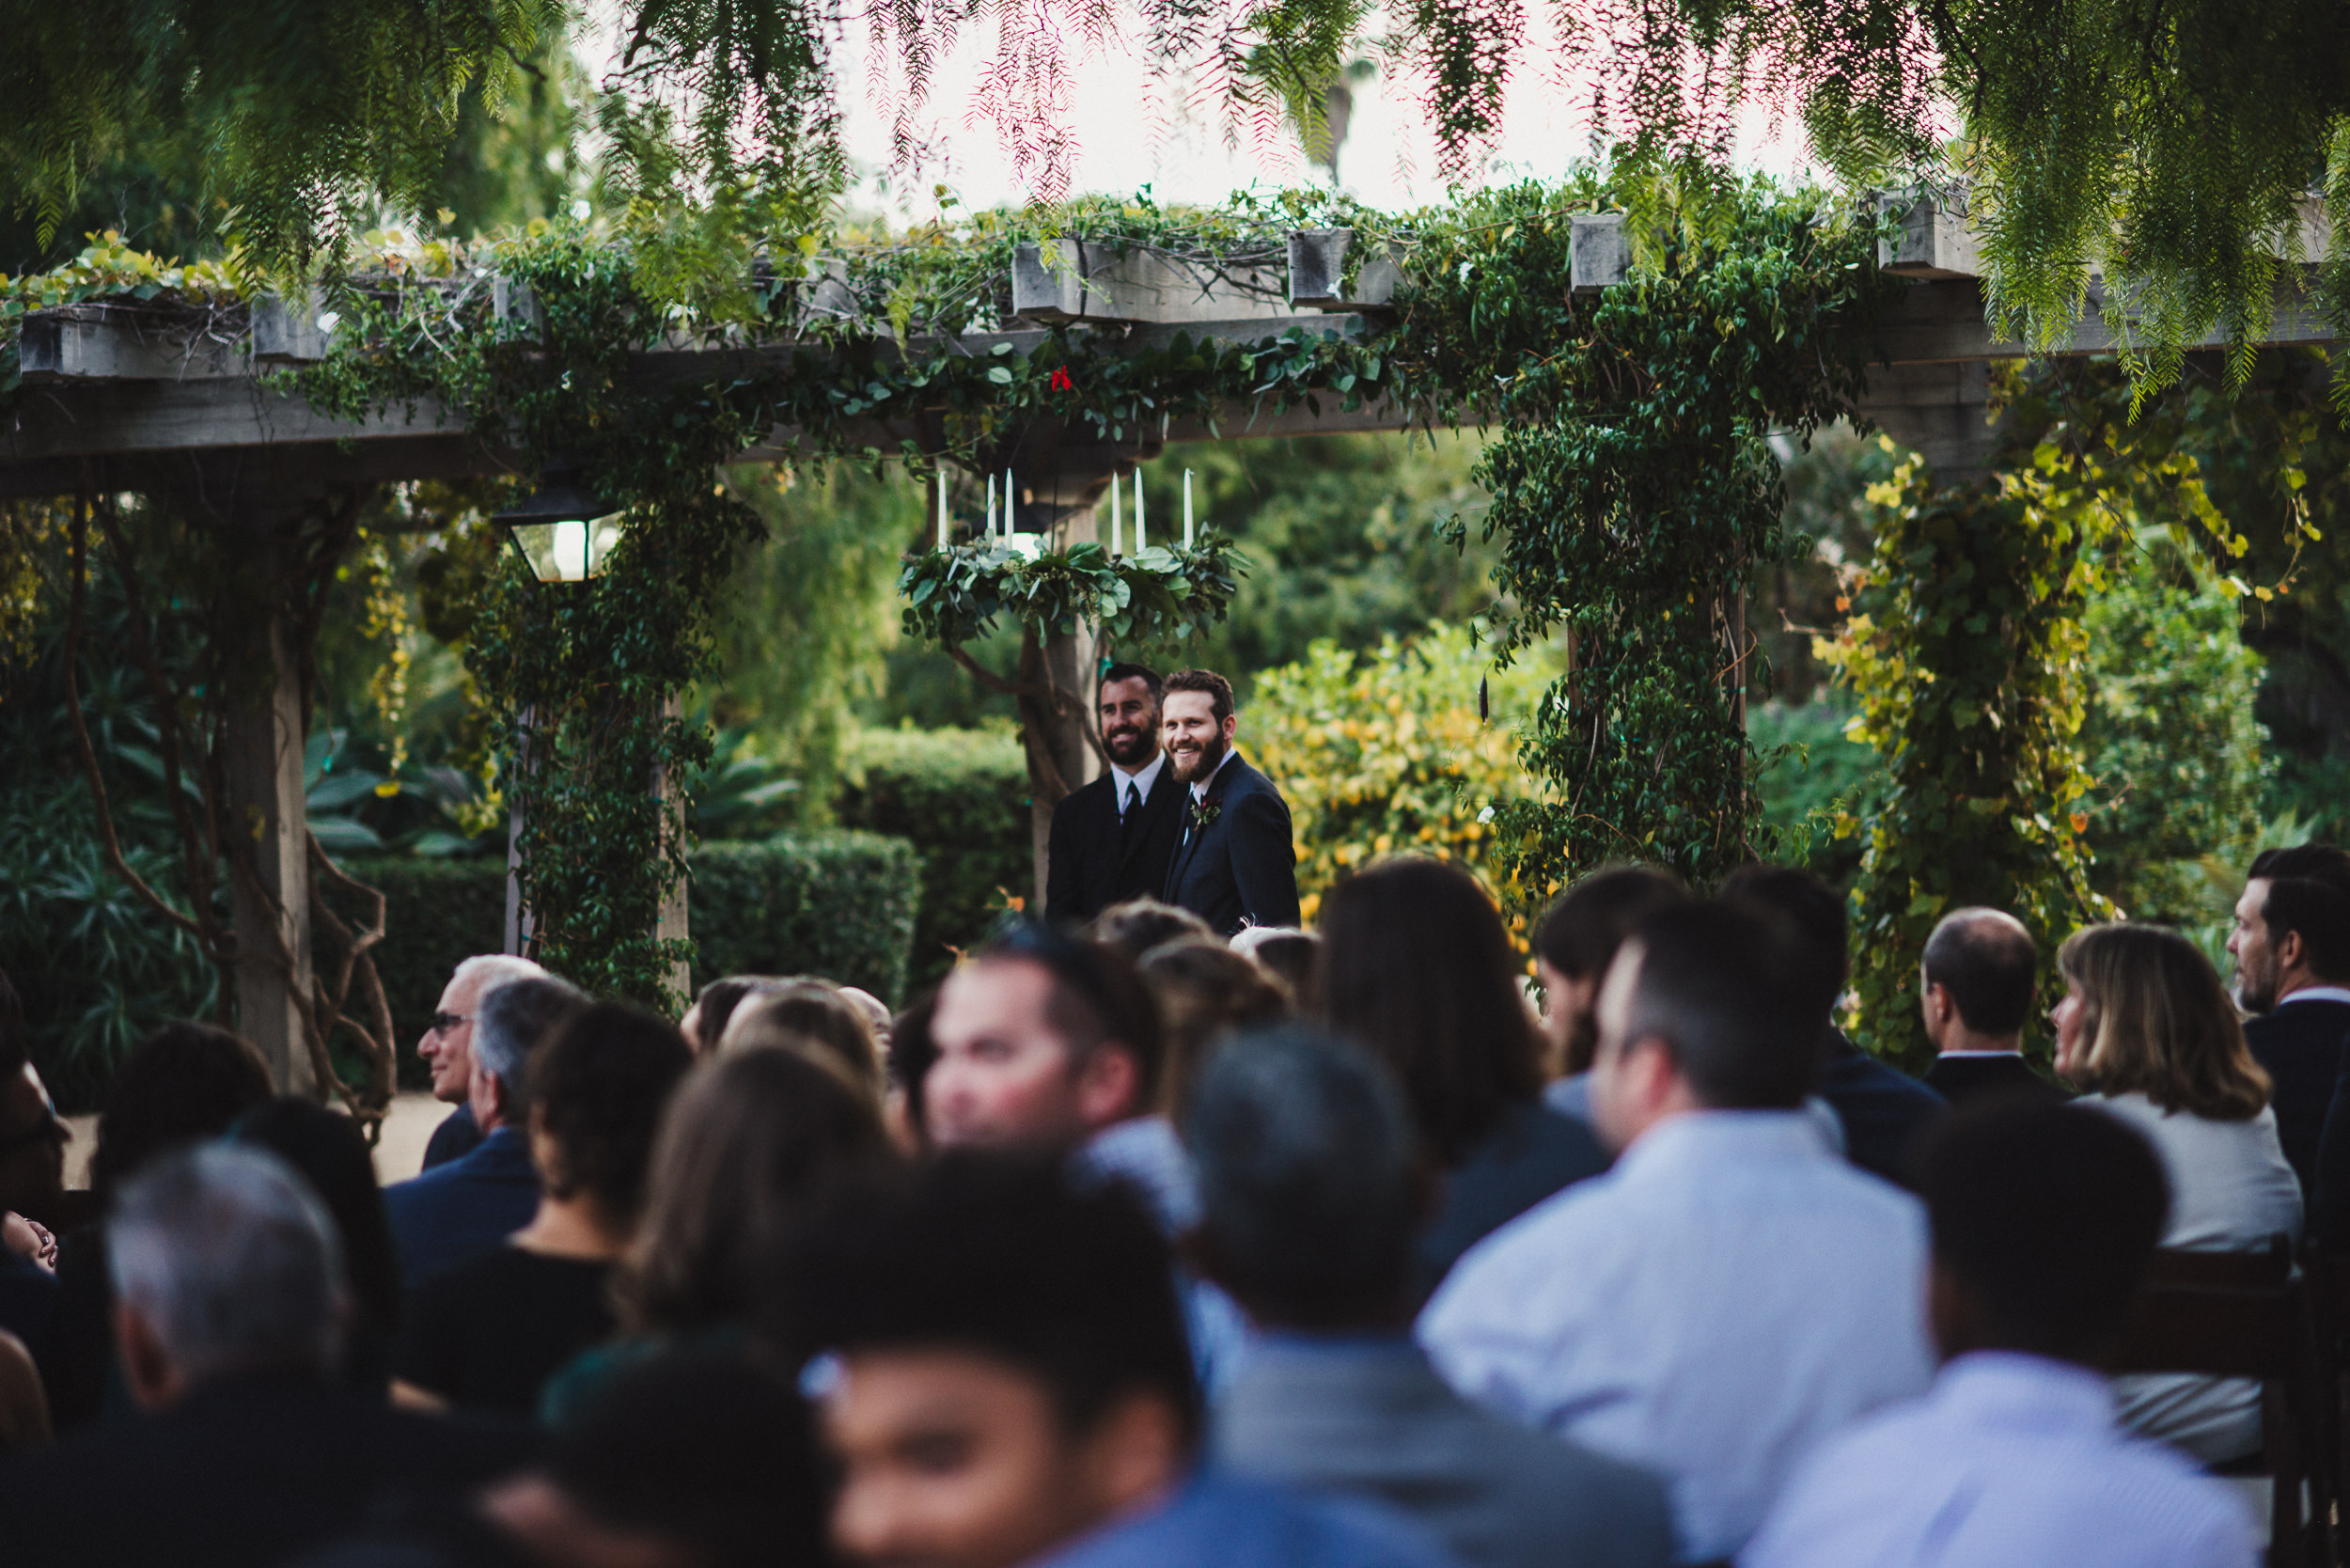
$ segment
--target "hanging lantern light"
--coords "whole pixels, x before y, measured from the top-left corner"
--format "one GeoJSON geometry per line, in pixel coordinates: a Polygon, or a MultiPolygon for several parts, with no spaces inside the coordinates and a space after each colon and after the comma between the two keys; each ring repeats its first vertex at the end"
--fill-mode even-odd
{"type": "Polygon", "coordinates": [[[494,515],[492,522],[506,530],[509,540],[540,582],[581,582],[600,575],[619,538],[623,513],[586,486],[575,466],[551,464],[542,477],[540,487],[522,503],[494,515]]]}

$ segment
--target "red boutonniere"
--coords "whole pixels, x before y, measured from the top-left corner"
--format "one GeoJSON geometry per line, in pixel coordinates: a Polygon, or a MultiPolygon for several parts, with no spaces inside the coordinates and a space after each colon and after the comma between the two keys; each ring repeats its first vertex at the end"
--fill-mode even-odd
{"type": "Polygon", "coordinates": [[[1054,370],[1049,382],[1049,389],[1054,392],[1073,391],[1074,384],[1068,368],[1065,365],[1054,370]]]}

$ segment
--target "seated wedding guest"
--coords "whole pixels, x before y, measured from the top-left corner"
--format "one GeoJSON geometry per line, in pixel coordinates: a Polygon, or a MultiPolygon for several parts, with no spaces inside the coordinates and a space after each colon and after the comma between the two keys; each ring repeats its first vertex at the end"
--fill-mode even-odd
{"type": "Polygon", "coordinates": [[[1232,950],[1252,960],[1285,990],[1292,1007],[1301,1006],[1316,993],[1321,947],[1319,935],[1314,932],[1284,927],[1251,927],[1234,934],[1230,945],[1232,950]]]}
{"type": "Polygon", "coordinates": [[[62,1222],[64,1151],[70,1137],[27,1053],[20,1001],[5,974],[0,974],[0,1330],[30,1344],[43,1337],[55,1307],[59,1288],[55,1274],[58,1246],[48,1220],[62,1222]]]}
{"type": "Polygon", "coordinates": [[[1411,1237],[1429,1191],[1409,1111],[1388,1075],[1366,1052],[1295,1027],[1239,1036],[1204,1068],[1183,1124],[1198,1169],[1202,1217],[1187,1247],[1200,1269],[1239,1301],[1261,1333],[1233,1385],[1214,1403],[1211,1450],[1224,1470],[1316,1491],[1377,1497],[1419,1519],[1466,1568],[1630,1567],[1668,1563],[1674,1543],[1664,1484],[1645,1472],[1489,1414],[1461,1398],[1435,1374],[1409,1334],[1416,1299],[1411,1237]]]}
{"type": "Polygon", "coordinates": [[[300,1568],[820,1568],[827,1562],[826,1478],[807,1405],[774,1372],[747,1361],[694,1356],[633,1372],[594,1403],[575,1427],[555,1436],[542,1462],[469,1495],[423,1495],[390,1505],[357,1534],[299,1560],[300,1568]]]}
{"type": "Polygon", "coordinates": [[[1112,906],[1095,917],[1086,931],[1088,937],[1120,950],[1130,962],[1137,962],[1150,949],[1188,936],[1213,941],[1222,940],[1202,918],[1190,911],[1143,896],[1112,906]]]}
{"type": "Polygon", "coordinates": [[[713,980],[704,985],[680,1023],[681,1033],[698,1058],[714,1052],[733,1013],[744,1000],[778,982],[765,976],[733,976],[713,980]]]}
{"type": "Polygon", "coordinates": [[[1849,974],[1845,902],[1814,873],[1796,868],[1748,864],[1733,871],[1719,889],[1722,901],[1746,908],[1778,930],[1786,948],[1786,979],[1800,990],[1796,1001],[1821,1046],[1822,1061],[1815,1089],[1839,1119],[1844,1153],[1855,1165],[1885,1179],[1907,1184],[1908,1154],[1921,1130],[1947,1111],[1947,1104],[1929,1088],[1856,1047],[1834,1023],[1834,1011],[1849,974]]]}
{"type": "Polygon", "coordinates": [[[195,1568],[271,1563],[350,1529],[380,1491],[403,1484],[474,1484],[523,1456],[514,1436],[407,1415],[337,1386],[344,1276],[335,1224],[303,1181],[270,1152],[217,1142],[157,1155],[118,1189],[107,1219],[118,1348],[128,1387],[144,1416],[108,1422],[67,1443],[0,1465],[9,1560],[59,1568],[151,1563],[195,1568]]]}
{"type": "MultiPolygon", "coordinates": [[[[930,1032],[938,1056],[924,1079],[924,1108],[930,1137],[936,1149],[979,1148],[1065,1159],[1091,1176],[1131,1183],[1140,1190],[1169,1237],[1189,1228],[1198,1214],[1191,1168],[1168,1118],[1156,1112],[1162,1058],[1160,1027],[1152,996],[1133,967],[1116,949],[1028,922],[1010,928],[951,973],[941,988],[930,1032]]],[[[1234,1363],[1245,1333],[1237,1310],[1220,1291],[1185,1283],[1193,1349],[1204,1381],[1212,1387],[1234,1363]]]]}
{"type": "Polygon", "coordinates": [[[645,1192],[646,1173],[663,1110],[693,1061],[681,1035],[666,1023],[625,1003],[601,1003],[585,1008],[556,1026],[529,1058],[528,1130],[540,1192],[534,1217],[490,1252],[448,1268],[418,1287],[410,1305],[395,1360],[394,1399],[424,1409],[452,1406],[534,1415],[546,1381],[573,1357],[613,1333],[610,1274],[633,1236],[645,1192]]]}
{"type": "Polygon", "coordinates": [[[1521,974],[1496,905],[1473,878],[1456,866],[1429,858],[1399,857],[1375,864],[1338,884],[1320,912],[1324,949],[1317,1012],[1332,1029],[1371,1049],[1394,1074],[1411,1105],[1426,1153],[1447,1173],[1441,1201],[1418,1237],[1420,1285],[1429,1290],[1479,1240],[1560,1189],[1606,1169],[1609,1158],[1586,1123],[1543,1105],[1538,1035],[1524,998],[1521,974]]]}
{"type": "Polygon", "coordinates": [[[1171,1116],[1183,1105],[1190,1084],[1211,1052],[1231,1029],[1277,1020],[1290,1011],[1290,998],[1258,965],[1232,949],[1215,941],[1188,938],[1153,948],[1139,964],[1139,973],[1156,1004],[1161,1025],[1163,1052],[1159,1103],[1171,1116]]]}
{"type": "MultiPolygon", "coordinates": [[[[2067,993],[2054,1010],[2058,1073],[2086,1092],[2081,1103],[2114,1115],[2147,1137],[2162,1159],[2171,1194],[2163,1247],[2201,1250],[2264,1250],[2280,1233],[2297,1239],[2303,1221],[2300,1189],[2281,1150],[2266,1076],[2251,1057],[2224,988],[2202,951],[2178,933],[2142,924],[2109,924],[2078,932],[2059,949],[2058,964],[2067,993]]],[[[2170,1441],[2209,1465],[2249,1456],[2262,1446],[2261,1392],[2257,1380],[2139,1373],[2115,1381],[2120,1419],[2132,1430],[2170,1441]]]]}
{"type": "Polygon", "coordinates": [[[1534,932],[1535,966],[1544,998],[1542,1030],[1544,1050],[1545,1103],[1589,1123],[1588,1075],[1597,1039],[1593,1013],[1601,982],[1621,944],[1649,913],[1688,899],[1686,886],[1668,871],[1643,864],[1603,868],[1578,880],[1550,906],[1534,932]]]}
{"type": "Polygon", "coordinates": [[[1602,988],[1591,1100],[1601,1134],[1621,1154],[1610,1173],[1567,1189],[1496,1234],[1463,1260],[1420,1317],[1418,1335],[1437,1369],[1460,1392],[1500,1414],[1663,1474],[1671,1485],[1681,1557],[1699,1562],[1731,1557],[1745,1544],[1795,1463],[1815,1443],[1858,1415],[1926,1388],[1934,1368],[1921,1310],[1927,1229],[1916,1200],[1841,1159],[1801,1104],[1819,1062],[1813,1000],[1787,982],[1781,940],[1756,916],[1719,904],[1686,904],[1653,913],[1621,949],[1602,988]]]}
{"type": "Polygon", "coordinates": [[[1942,917],[1927,939],[1921,967],[1921,1010],[1927,1033],[1939,1054],[1923,1081],[1954,1105],[1990,1095],[2021,1093],[2053,1101],[2064,1093],[2033,1070],[2021,1055],[2021,1034],[2030,1011],[2035,984],[2036,949],[2027,929],[2011,916],[1987,908],[1964,908],[1942,917]]]}
{"type": "Polygon", "coordinates": [[[875,994],[859,987],[846,985],[835,987],[839,996],[863,1016],[881,1057],[885,1061],[890,1045],[895,1018],[888,1007],[875,994]]]}
{"type": "Polygon", "coordinates": [[[1943,1365],[1930,1394],[1868,1417],[1825,1442],[1797,1471],[1739,1563],[1755,1568],[2249,1568],[2261,1559],[2259,1534],[2236,1494],[2171,1450],[2119,1431],[2102,1368],[2120,1341],[2130,1304],[2165,1224],[2164,1173],[2140,1137],[2089,1109],[2032,1099],[1978,1104],[1928,1133],[1920,1151],[1920,1185],[1932,1224],[1931,1317],[1943,1365]]]}
{"type": "Polygon", "coordinates": [[[108,1411],[128,1412],[132,1403],[114,1359],[113,1298],[103,1216],[115,1192],[151,1159],[183,1143],[219,1137],[240,1117],[273,1096],[268,1068],[256,1046],[226,1030],[193,1022],[171,1022],[156,1029],[118,1066],[100,1118],[90,1166],[92,1195],[102,1219],[61,1238],[57,1256],[58,1297],[47,1329],[32,1345],[46,1388],[54,1427],[63,1435],[108,1411]]]}
{"type": "Polygon", "coordinates": [[[930,1033],[937,998],[936,987],[924,992],[894,1019],[886,1055],[887,1089],[884,1103],[885,1121],[895,1148],[911,1158],[930,1151],[924,1082],[938,1052],[930,1033]]]}
{"type": "Polygon", "coordinates": [[[734,1349],[784,1239],[815,1202],[849,1179],[889,1164],[891,1151],[870,1102],[825,1059],[770,1046],[729,1052],[698,1067],[672,1095],[654,1141],[641,1220],[613,1283],[622,1338],[587,1352],[550,1385],[540,1412],[556,1424],[571,1421],[619,1371],[682,1349],[734,1349]]]}
{"type": "Polygon", "coordinates": [[[864,1011],[845,999],[838,988],[822,981],[794,979],[744,998],[732,1014],[719,1043],[722,1052],[767,1043],[826,1054],[880,1102],[885,1092],[885,1068],[881,1050],[864,1011]]]}
{"type": "Polygon", "coordinates": [[[2350,855],[2329,845],[2306,845],[2263,852],[2251,864],[2226,947],[2235,964],[2235,1000],[2245,1014],[2244,1034],[2253,1058],[2269,1076],[2280,1142],[2302,1187],[2305,1207],[2314,1207],[2321,1144],[2341,1080],[2350,1034],[2350,855]]]}
{"type": "Polygon", "coordinates": [[[401,1294],[398,1262],[369,1149],[354,1120],[305,1098],[284,1097],[258,1107],[240,1119],[228,1133],[229,1141],[269,1151],[303,1178],[336,1223],[348,1286],[342,1373],[348,1387],[379,1395],[387,1390],[393,1341],[400,1318],[401,1294]]]}
{"type": "Polygon", "coordinates": [[[810,1358],[801,1383],[813,1393],[841,1475],[831,1515],[835,1546],[851,1563],[1000,1568],[1050,1561],[1057,1568],[1398,1568],[1442,1563],[1441,1550],[1405,1520],[1367,1504],[1335,1505],[1197,1466],[1198,1407],[1166,1245],[1131,1192],[1112,1186],[1073,1190],[1056,1165],[948,1153],[898,1191],[884,1189],[837,1209],[789,1251],[775,1338],[810,1358]]]}
{"type": "Polygon", "coordinates": [[[540,1187],[530,1158],[526,1065],[532,1049],[553,1027],[588,1004],[585,995],[561,980],[525,978],[490,987],[478,1004],[471,1046],[470,1107],[486,1137],[470,1153],[385,1188],[384,1195],[407,1292],[457,1263],[489,1253],[531,1219],[538,1207],[540,1187]]]}
{"type": "Polygon", "coordinates": [[[434,1099],[456,1107],[433,1130],[422,1157],[421,1168],[427,1170],[466,1154],[480,1144],[485,1134],[474,1119],[469,1103],[474,1027],[482,996],[494,986],[516,980],[551,978],[536,962],[511,954],[480,954],[462,960],[445,987],[427,1029],[416,1048],[429,1072],[434,1099]]]}

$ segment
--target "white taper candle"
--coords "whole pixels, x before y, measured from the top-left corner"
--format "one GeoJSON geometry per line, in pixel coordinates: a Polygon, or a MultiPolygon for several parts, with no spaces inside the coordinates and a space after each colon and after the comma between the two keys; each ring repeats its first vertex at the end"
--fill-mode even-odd
{"type": "Polygon", "coordinates": [[[1187,468],[1183,471],[1183,540],[1186,550],[1192,548],[1195,542],[1193,495],[1192,491],[1193,471],[1187,468]]]}
{"type": "Polygon", "coordinates": [[[985,480],[986,501],[986,513],[985,531],[991,544],[997,531],[996,505],[997,497],[993,479],[985,480]]]}
{"type": "Polygon", "coordinates": [[[1113,480],[1109,488],[1112,512],[1111,549],[1113,557],[1122,553],[1122,488],[1113,473],[1113,480]]]}
{"type": "Polygon", "coordinates": [[[937,535],[937,547],[942,553],[948,548],[949,519],[948,510],[948,475],[943,464],[938,473],[937,514],[936,518],[937,535]]]}
{"type": "Polygon", "coordinates": [[[1142,476],[1138,467],[1135,479],[1136,504],[1136,551],[1138,555],[1147,548],[1145,509],[1145,494],[1142,476]]]}

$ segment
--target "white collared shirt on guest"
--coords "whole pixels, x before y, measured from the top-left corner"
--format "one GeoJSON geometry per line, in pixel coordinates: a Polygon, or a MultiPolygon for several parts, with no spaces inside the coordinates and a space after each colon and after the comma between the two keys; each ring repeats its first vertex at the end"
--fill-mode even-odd
{"type": "Polygon", "coordinates": [[[2275,1006],[2279,1008],[2301,1002],[2328,1002],[2350,1003],[2350,987],[2326,984],[2319,984],[2300,988],[2279,999],[2275,1006]]]}
{"type": "Polygon", "coordinates": [[[1696,1561],[1731,1557],[1744,1544],[1795,1464],[1819,1440],[1862,1413],[1925,1390],[1935,1369],[1922,1314],[1928,1233],[1921,1206],[1906,1193],[1844,1164],[1803,1111],[1712,1111],[1677,1116],[1648,1130],[1607,1173],[1565,1189],[1487,1238],[1457,1264],[1420,1318],[1417,1333],[1438,1370],[1460,1393],[1506,1416],[1656,1471],[1669,1482],[1683,1556],[1696,1561]]]}
{"type": "Polygon", "coordinates": [[[1131,773],[1112,762],[1113,784],[1119,819],[1122,823],[1129,808],[1128,791],[1130,785],[1139,792],[1136,804],[1147,803],[1157,779],[1167,763],[1167,754],[1162,748],[1144,768],[1131,773]]]}
{"type": "Polygon", "coordinates": [[[2170,1449],[2118,1431],[2107,1382],[2086,1368],[2015,1353],[1983,1352],[1963,1356],[1945,1366],[1929,1395],[1863,1419],[1818,1449],[1801,1467],[1739,1563],[1744,1568],[2251,1568],[2260,1556],[2260,1537],[2238,1495],[2170,1449]]]}

